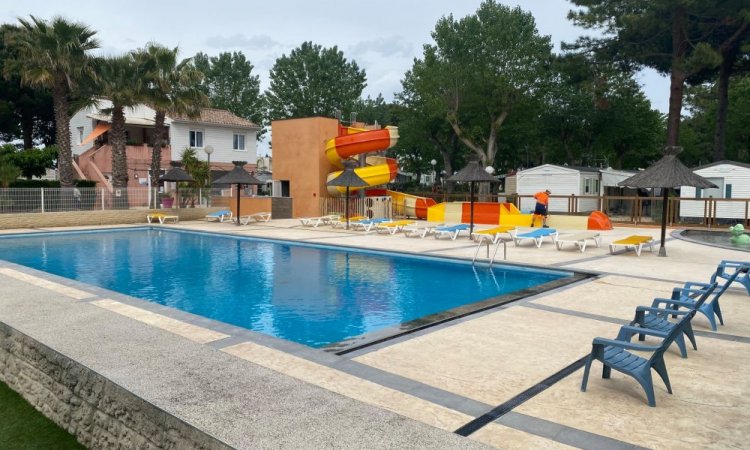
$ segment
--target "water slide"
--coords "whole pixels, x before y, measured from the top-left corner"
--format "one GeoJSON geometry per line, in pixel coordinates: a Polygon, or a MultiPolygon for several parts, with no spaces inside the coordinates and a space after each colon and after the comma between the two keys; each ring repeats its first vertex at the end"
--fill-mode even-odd
{"type": "MultiPolygon", "coordinates": [[[[343,161],[366,153],[377,152],[391,148],[396,145],[399,137],[397,127],[390,126],[379,130],[370,130],[358,128],[339,126],[339,136],[326,141],[326,155],[330,163],[336,168],[343,169],[343,161]]],[[[377,186],[386,184],[394,180],[398,172],[396,159],[379,156],[367,156],[366,161],[367,166],[355,168],[355,173],[367,183],[367,187],[377,186]]],[[[368,196],[375,195],[387,195],[392,197],[395,204],[400,206],[404,209],[401,214],[422,219],[427,219],[427,208],[435,204],[434,200],[388,190],[375,190],[367,193],[368,196]]],[[[346,188],[340,187],[328,187],[329,194],[333,196],[345,196],[346,188]]],[[[340,174],[341,170],[330,173],[327,178],[328,182],[340,174]]],[[[350,188],[350,192],[356,192],[358,188],[350,188]]]]}
{"type": "MultiPolygon", "coordinates": [[[[326,155],[330,163],[336,168],[343,169],[343,161],[361,154],[385,150],[396,145],[398,138],[398,129],[394,127],[388,127],[378,130],[370,130],[339,126],[339,136],[326,141],[326,155]]],[[[367,160],[368,166],[355,168],[355,173],[366,182],[368,186],[375,186],[385,184],[395,179],[398,169],[395,159],[380,157],[369,157],[367,160]]],[[[333,196],[340,196],[345,194],[346,189],[338,187],[328,187],[329,194],[333,196]]],[[[340,174],[341,170],[328,174],[327,181],[332,180],[340,174]]],[[[350,192],[355,192],[357,188],[350,188],[350,192]]]]}

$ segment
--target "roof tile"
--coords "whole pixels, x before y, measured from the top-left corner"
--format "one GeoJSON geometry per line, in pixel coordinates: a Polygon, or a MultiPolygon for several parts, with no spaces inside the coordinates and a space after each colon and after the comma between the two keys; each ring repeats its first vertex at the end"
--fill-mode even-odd
{"type": "Polygon", "coordinates": [[[182,115],[177,115],[172,117],[173,120],[180,121],[198,122],[212,124],[231,126],[251,127],[258,128],[258,125],[246,119],[240,117],[226,110],[211,108],[203,108],[200,113],[200,117],[192,118],[182,115]]]}

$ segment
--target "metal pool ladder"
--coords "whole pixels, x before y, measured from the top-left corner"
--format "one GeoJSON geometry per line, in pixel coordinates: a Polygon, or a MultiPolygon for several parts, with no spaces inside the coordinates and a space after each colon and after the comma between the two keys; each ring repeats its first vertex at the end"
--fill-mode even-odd
{"type": "Polygon", "coordinates": [[[490,236],[482,236],[479,241],[472,261],[472,265],[474,265],[477,259],[478,254],[483,245],[486,247],[486,256],[489,261],[489,266],[491,267],[496,257],[498,250],[502,244],[503,250],[503,260],[507,260],[507,243],[513,240],[509,238],[499,238],[495,243],[494,241],[495,248],[491,258],[490,257],[490,246],[493,245],[493,241],[490,236]]]}

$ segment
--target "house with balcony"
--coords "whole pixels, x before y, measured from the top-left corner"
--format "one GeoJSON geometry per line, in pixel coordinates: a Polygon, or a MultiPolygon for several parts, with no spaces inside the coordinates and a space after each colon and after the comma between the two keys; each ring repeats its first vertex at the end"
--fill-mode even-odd
{"type": "MultiPolygon", "coordinates": [[[[247,169],[252,171],[257,158],[257,135],[259,126],[226,110],[203,108],[198,118],[168,115],[165,121],[168,128],[167,141],[161,152],[161,171],[169,170],[171,160],[181,160],[181,153],[187,148],[197,149],[197,156],[204,161],[209,161],[212,171],[229,170],[233,167],[232,161],[238,160],[249,161],[247,169]]],[[[92,180],[111,190],[112,150],[108,140],[108,132],[111,126],[111,116],[102,112],[112,106],[109,100],[101,99],[96,106],[87,107],[75,113],[70,120],[71,146],[78,178],[92,180]]],[[[148,185],[151,162],[155,111],[147,105],[143,104],[125,110],[128,171],[128,187],[142,187],[148,185]]]]}

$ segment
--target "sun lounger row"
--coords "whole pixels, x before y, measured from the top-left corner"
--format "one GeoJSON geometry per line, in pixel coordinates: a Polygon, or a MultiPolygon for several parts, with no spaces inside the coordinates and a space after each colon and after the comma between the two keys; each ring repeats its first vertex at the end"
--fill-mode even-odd
{"type": "Polygon", "coordinates": [[[600,361],[603,365],[602,378],[610,378],[612,369],[634,378],[642,387],[646,394],[649,406],[656,406],[651,369],[655,371],[665,384],[668,393],[673,394],[663,355],[672,344],[676,344],[682,357],[687,359],[686,336],[695,350],[698,350],[692,325],[693,319],[699,312],[708,319],[712,330],[716,331],[716,317],[723,326],[723,318],[719,304],[720,297],[734,281],[742,284],[750,296],[750,262],[727,261],[723,260],[718,266],[709,283],[687,282],[684,286],[673,289],[671,298],[655,298],[650,306],[637,306],[633,320],[627,325],[623,326],[615,339],[595,338],[592,343],[592,350],[586,360],[580,391],[586,391],[590,369],[594,360],[600,361]],[[655,345],[636,344],[630,341],[636,334],[642,342],[647,335],[660,341],[655,345]]]}

